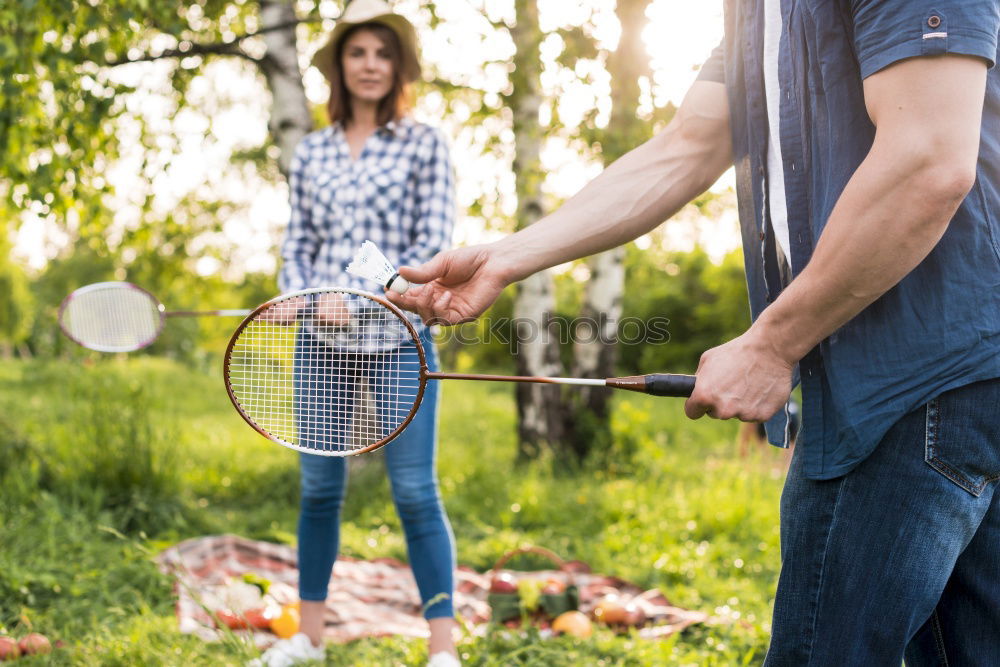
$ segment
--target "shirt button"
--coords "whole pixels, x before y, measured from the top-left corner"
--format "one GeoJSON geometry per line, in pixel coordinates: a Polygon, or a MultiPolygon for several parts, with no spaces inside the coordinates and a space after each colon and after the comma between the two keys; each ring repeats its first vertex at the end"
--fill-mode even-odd
{"type": "Polygon", "coordinates": [[[927,25],[931,28],[938,28],[941,23],[941,19],[938,15],[933,15],[928,18],[927,25]]]}

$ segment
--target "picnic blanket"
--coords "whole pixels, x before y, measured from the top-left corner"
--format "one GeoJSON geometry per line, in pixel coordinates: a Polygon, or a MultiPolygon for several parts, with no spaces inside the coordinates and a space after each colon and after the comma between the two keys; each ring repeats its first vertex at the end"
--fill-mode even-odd
{"type": "MultiPolygon", "coordinates": [[[[177,596],[176,612],[181,631],[210,641],[219,640],[220,634],[210,614],[211,602],[228,583],[249,573],[271,581],[270,595],[290,601],[296,598],[297,572],[295,547],[251,540],[232,535],[191,538],[161,552],[156,559],[160,569],[174,578],[174,589],[177,596]]],[[[342,643],[361,638],[395,635],[422,638],[429,634],[422,615],[419,595],[410,567],[390,557],[364,561],[340,555],[335,563],[326,604],[325,635],[328,641],[342,643]]],[[[580,594],[580,610],[588,613],[600,598],[612,592],[641,606],[649,620],[639,631],[640,637],[661,638],[708,619],[705,613],[675,607],[657,590],[645,591],[619,578],[591,573],[585,564],[574,560],[569,565],[580,594]]],[[[490,609],[486,601],[491,576],[460,565],[456,573],[455,610],[472,632],[483,634],[490,617],[490,609]]],[[[239,630],[263,648],[277,639],[270,632],[239,630]]],[[[508,570],[517,578],[526,577],[545,579],[561,574],[553,570],[524,572],[508,570]]]]}

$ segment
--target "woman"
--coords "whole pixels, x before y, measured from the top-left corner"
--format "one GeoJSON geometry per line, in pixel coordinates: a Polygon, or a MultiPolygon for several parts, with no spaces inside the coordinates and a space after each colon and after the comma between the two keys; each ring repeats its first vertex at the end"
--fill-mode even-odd
{"type": "MultiPolygon", "coordinates": [[[[368,290],[372,287],[344,270],[363,240],[371,238],[394,264],[419,265],[449,245],[454,215],[452,172],[446,145],[440,132],[405,116],[408,84],[420,77],[413,26],[381,0],[353,0],[313,62],[332,85],[328,108],[331,126],[308,135],[296,149],[289,177],[291,218],[282,249],[283,265],[279,281],[283,292],[331,284],[368,290]]],[[[410,560],[430,629],[430,666],[443,667],[458,665],[452,634],[454,623],[453,599],[454,541],[437,486],[435,467],[437,383],[429,383],[421,407],[407,429],[384,450],[393,496],[405,532],[410,560]]],[[[300,634],[279,642],[262,657],[265,665],[286,665],[323,657],[322,636],[327,590],[339,543],[339,517],[346,484],[346,466],[343,458],[301,454],[301,510],[298,530],[301,612],[300,634]]],[[[414,317],[431,368],[436,370],[437,358],[428,330],[414,317]]],[[[320,353],[298,354],[295,365],[337,363],[320,353]]],[[[411,343],[385,353],[416,359],[416,347],[411,343]]],[[[300,410],[310,398],[301,393],[297,398],[300,410]]]]}

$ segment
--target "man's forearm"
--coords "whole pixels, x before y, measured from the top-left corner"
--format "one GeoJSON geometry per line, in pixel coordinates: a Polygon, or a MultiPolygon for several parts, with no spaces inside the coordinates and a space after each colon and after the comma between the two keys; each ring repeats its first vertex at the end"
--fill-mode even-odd
{"type": "Polygon", "coordinates": [[[600,252],[632,240],[656,227],[709,187],[733,162],[728,120],[728,109],[724,86],[714,83],[695,83],[669,127],[657,136],[622,157],[556,211],[525,229],[495,244],[495,256],[504,265],[508,281],[515,281],[540,270],[568,261],[600,252]]]}

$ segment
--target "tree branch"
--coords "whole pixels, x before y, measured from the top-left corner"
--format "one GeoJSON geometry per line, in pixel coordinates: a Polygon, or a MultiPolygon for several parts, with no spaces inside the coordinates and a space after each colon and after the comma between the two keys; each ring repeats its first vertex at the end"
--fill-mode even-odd
{"type": "Polygon", "coordinates": [[[484,9],[477,9],[482,19],[489,25],[495,29],[502,30],[510,30],[510,26],[505,22],[501,20],[500,21],[496,21],[490,18],[489,17],[484,9]]]}
{"type": "Polygon", "coordinates": [[[277,24],[238,36],[229,40],[213,43],[196,43],[178,39],[179,42],[191,44],[188,48],[167,49],[158,54],[146,54],[136,57],[123,56],[106,60],[104,64],[110,67],[114,67],[137,62],[148,62],[166,58],[181,58],[196,55],[228,55],[244,58],[258,65],[262,64],[262,59],[256,58],[243,51],[240,45],[244,40],[270,32],[296,27],[300,24],[316,23],[321,22],[323,18],[313,17],[277,24]]]}
{"type": "Polygon", "coordinates": [[[211,44],[193,44],[187,49],[182,48],[168,49],[156,54],[144,54],[140,56],[106,61],[105,66],[114,67],[139,62],[149,62],[169,58],[180,58],[197,55],[230,55],[244,58],[255,63],[259,63],[259,59],[249,55],[240,48],[238,44],[230,42],[222,42],[211,44]]]}
{"type": "Polygon", "coordinates": [[[426,83],[437,88],[448,91],[464,91],[473,92],[484,96],[489,91],[476,87],[467,84],[457,83],[443,77],[438,76],[426,83]]]}

